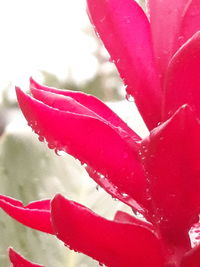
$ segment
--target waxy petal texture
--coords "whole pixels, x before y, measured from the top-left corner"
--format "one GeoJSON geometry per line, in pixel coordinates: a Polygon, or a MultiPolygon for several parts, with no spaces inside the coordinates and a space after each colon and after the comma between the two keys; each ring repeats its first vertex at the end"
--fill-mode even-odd
{"type": "Polygon", "coordinates": [[[127,87],[127,93],[132,95],[143,118],[149,128],[151,129],[156,126],[160,119],[160,87],[154,64],[149,22],[145,14],[139,5],[134,0],[87,0],[88,6],[88,12],[91,20],[94,25],[96,30],[100,36],[112,59],[117,67],[122,79],[127,87]]]}
{"type": "Polygon", "coordinates": [[[188,0],[187,3],[184,8],[184,12],[183,12],[181,25],[178,39],[179,41],[178,48],[182,45],[197,32],[200,30],[200,9],[199,0],[188,0]]]}
{"type": "Polygon", "coordinates": [[[200,99],[199,95],[200,81],[199,68],[200,70],[200,32],[198,32],[177,52],[170,62],[167,74],[166,81],[164,103],[164,119],[168,118],[182,105],[188,103],[196,112],[198,117],[200,117],[200,99]]]}
{"type": "Polygon", "coordinates": [[[9,257],[13,267],[45,267],[42,265],[36,264],[29,261],[23,257],[21,255],[11,248],[9,248],[9,257]]]}
{"type": "Polygon", "coordinates": [[[158,67],[162,76],[164,74],[170,59],[173,55],[178,47],[178,45],[180,42],[180,36],[182,40],[183,39],[180,35],[181,24],[183,19],[184,13],[187,9],[188,5],[192,0],[161,0],[163,1],[157,0],[147,0],[147,4],[148,8],[150,21],[154,51],[158,67]]]}
{"type": "Polygon", "coordinates": [[[74,109],[79,103],[79,108],[80,109],[76,108],[77,113],[81,113],[80,108],[82,105],[82,111],[86,112],[86,115],[89,111],[92,115],[107,122],[108,124],[121,129],[125,132],[130,135],[133,140],[138,141],[140,140],[140,137],[130,128],[128,126],[123,120],[106,105],[100,100],[94,96],[80,92],[65,90],[58,89],[45,86],[38,83],[30,77],[30,89],[34,97],[39,100],[46,103],[45,101],[51,101],[51,106],[56,105],[56,98],[61,95],[68,97],[68,99],[64,98],[65,99],[65,103],[62,104],[62,109],[67,111],[69,108],[66,102],[71,99],[71,101],[74,100],[74,109]],[[45,95],[44,92],[55,93],[52,95],[53,101],[47,99],[51,97],[50,95],[45,95]],[[35,90],[33,89],[41,90],[39,91],[35,90]]]}
{"type": "Polygon", "coordinates": [[[26,206],[25,206],[19,201],[12,198],[0,195],[0,208],[4,210],[7,214],[19,222],[29,227],[46,233],[53,234],[53,230],[51,225],[50,216],[50,200],[43,200],[32,202],[26,206]]]}
{"type": "Polygon", "coordinates": [[[198,267],[200,262],[200,246],[198,246],[192,249],[184,255],[184,256],[181,263],[180,267],[198,267]]]}
{"type": "Polygon", "coordinates": [[[137,211],[143,214],[146,212],[145,207],[146,199],[145,197],[144,202],[141,202],[140,205],[136,202],[134,198],[130,196],[130,194],[125,193],[119,190],[119,188],[117,187],[112,183],[105,177],[101,175],[102,174],[96,171],[92,168],[90,166],[86,166],[85,168],[91,178],[97,183],[108,193],[114,198],[115,198],[130,206],[134,211],[137,211]]]}
{"type": "MultiPolygon", "coordinates": [[[[27,120],[35,132],[47,141],[50,147],[58,150],[62,150],[77,158],[83,163],[88,165],[105,177],[118,188],[122,192],[126,193],[142,204],[145,202],[146,188],[145,189],[146,183],[142,167],[139,160],[137,145],[128,134],[126,136],[124,131],[114,127],[102,120],[92,116],[59,109],[61,104],[60,100],[56,103],[56,107],[49,106],[50,102],[47,104],[32,98],[18,89],[17,92],[19,104],[27,120]]],[[[55,100],[57,99],[55,95],[55,100]]]]}
{"type": "MultiPolygon", "coordinates": [[[[18,88],[16,90],[19,104],[28,123],[39,136],[39,140],[47,142],[49,148],[66,152],[79,159],[92,179],[112,196],[129,205],[136,216],[120,211],[116,213],[113,220],[108,220],[99,216],[84,206],[58,195],[51,201],[45,200],[33,202],[25,206],[20,201],[4,196],[0,196],[0,207],[13,218],[29,227],[48,233],[54,234],[71,249],[81,252],[110,267],[200,267],[200,259],[200,122],[200,0],[146,0],[148,11],[148,18],[135,0],[87,0],[87,8],[90,19],[109,53],[112,61],[116,66],[126,87],[127,99],[134,97],[137,106],[151,134],[143,140],[133,131],[112,111],[97,98],[80,92],[60,90],[41,85],[31,78],[30,83],[31,96],[24,93],[18,88]]],[[[10,257],[14,267],[22,266],[29,267],[34,266],[11,249],[10,257]]]]}
{"type": "Polygon", "coordinates": [[[127,223],[135,224],[142,227],[149,229],[151,231],[153,231],[153,225],[152,225],[149,223],[143,220],[138,218],[135,216],[133,216],[125,212],[121,211],[117,211],[115,215],[114,220],[117,221],[127,223]]]}
{"type": "Polygon", "coordinates": [[[149,137],[144,140],[141,144],[141,148],[142,158],[148,181],[149,202],[152,206],[152,210],[150,213],[152,223],[160,229],[163,239],[172,244],[181,246],[190,247],[188,232],[191,226],[198,221],[198,216],[200,208],[200,200],[199,196],[200,188],[200,182],[199,178],[200,172],[200,144],[199,140],[200,132],[200,125],[195,113],[189,107],[185,105],[178,110],[173,117],[152,131],[149,137]]]}
{"type": "Polygon", "coordinates": [[[129,224],[116,222],[107,220],[95,214],[84,206],[66,199],[60,195],[57,195],[52,202],[52,223],[57,236],[61,240],[72,249],[86,254],[100,262],[110,267],[127,267],[134,266],[147,267],[145,266],[154,267],[161,267],[163,263],[160,248],[161,245],[153,233],[146,229],[135,224],[129,224]]]}

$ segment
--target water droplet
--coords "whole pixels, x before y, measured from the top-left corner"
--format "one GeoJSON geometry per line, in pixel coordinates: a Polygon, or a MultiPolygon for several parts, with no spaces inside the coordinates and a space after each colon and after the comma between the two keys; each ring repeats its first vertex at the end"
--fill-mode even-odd
{"type": "Polygon", "coordinates": [[[42,136],[39,136],[38,139],[40,142],[44,142],[45,140],[46,139],[42,136]]]}
{"type": "Polygon", "coordinates": [[[50,149],[54,149],[55,147],[55,145],[50,143],[48,143],[49,150],[50,149]]]}
{"type": "Polygon", "coordinates": [[[57,149],[55,149],[55,151],[56,155],[61,156],[65,155],[65,151],[57,149]]]}
{"type": "Polygon", "coordinates": [[[86,165],[88,164],[84,163],[81,165],[85,168],[88,166],[86,165]]]}
{"type": "Polygon", "coordinates": [[[129,197],[128,196],[128,194],[126,193],[122,193],[122,196],[125,198],[129,197]]]}
{"type": "Polygon", "coordinates": [[[99,177],[100,179],[104,179],[105,177],[103,174],[99,173],[99,177]]]}
{"type": "Polygon", "coordinates": [[[134,102],[134,99],[132,95],[130,94],[126,94],[126,99],[130,102],[134,102]]]}
{"type": "Polygon", "coordinates": [[[96,190],[99,191],[100,187],[97,183],[96,188],[96,190]]]}

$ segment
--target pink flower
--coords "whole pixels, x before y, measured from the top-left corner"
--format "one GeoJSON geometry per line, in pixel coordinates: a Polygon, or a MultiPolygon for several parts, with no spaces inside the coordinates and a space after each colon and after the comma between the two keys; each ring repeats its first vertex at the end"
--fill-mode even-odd
{"type": "Polygon", "coordinates": [[[195,0],[164,0],[148,0],[148,18],[136,2],[132,0],[87,0],[90,18],[115,63],[126,86],[128,95],[132,95],[140,112],[150,131],[149,137],[142,139],[105,105],[95,97],[78,92],[59,90],[43,86],[30,79],[31,97],[17,88],[18,101],[24,115],[32,129],[38,134],[41,141],[45,140],[52,149],[64,151],[79,159],[85,165],[90,176],[110,194],[144,216],[145,221],[120,211],[113,220],[106,220],[83,206],[58,195],[52,200],[38,201],[24,207],[21,202],[0,195],[0,207],[15,219],[29,227],[55,235],[72,249],[86,254],[109,267],[128,267],[132,266],[149,267],[191,267],[200,266],[200,246],[197,238],[190,238],[195,231],[199,231],[200,196],[200,122],[200,99],[199,95],[200,77],[199,73],[200,61],[200,3],[195,0]]]}
{"type": "Polygon", "coordinates": [[[44,266],[32,263],[31,262],[27,260],[11,248],[9,248],[9,257],[13,267],[44,267],[44,266]]]}

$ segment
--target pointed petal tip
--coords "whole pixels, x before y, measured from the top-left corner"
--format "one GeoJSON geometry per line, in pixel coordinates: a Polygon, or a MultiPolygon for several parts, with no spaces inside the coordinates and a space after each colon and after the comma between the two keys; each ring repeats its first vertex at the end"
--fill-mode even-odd
{"type": "Polygon", "coordinates": [[[14,251],[13,247],[9,246],[11,247],[8,247],[8,251],[9,255],[13,255],[11,254],[15,252],[14,251]]]}
{"type": "Polygon", "coordinates": [[[50,207],[51,205],[51,213],[53,214],[56,209],[57,205],[59,207],[65,200],[66,204],[65,202],[66,205],[68,201],[66,200],[69,200],[65,198],[62,194],[58,193],[52,198],[51,202],[50,207]]]}
{"type": "Polygon", "coordinates": [[[19,103],[19,99],[23,98],[27,95],[25,93],[20,87],[16,86],[15,86],[15,89],[18,101],[19,103]]]}
{"type": "Polygon", "coordinates": [[[60,201],[65,199],[63,195],[59,193],[57,193],[53,198],[51,201],[51,203],[56,203],[54,202],[60,201]]]}
{"type": "Polygon", "coordinates": [[[26,259],[20,254],[17,252],[11,247],[8,248],[8,253],[10,261],[11,262],[13,267],[45,267],[42,265],[31,262],[26,259]]]}
{"type": "Polygon", "coordinates": [[[16,95],[18,95],[20,93],[21,89],[20,87],[16,86],[15,87],[16,95]]]}
{"type": "Polygon", "coordinates": [[[32,75],[29,79],[29,84],[30,90],[32,88],[41,89],[42,85],[38,83],[35,79],[33,79],[32,75]]]}

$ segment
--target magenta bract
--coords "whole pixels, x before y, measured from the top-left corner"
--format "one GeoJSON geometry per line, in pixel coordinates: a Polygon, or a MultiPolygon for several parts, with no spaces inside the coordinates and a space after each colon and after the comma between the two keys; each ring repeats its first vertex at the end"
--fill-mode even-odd
{"type": "Polygon", "coordinates": [[[31,262],[26,259],[14,250],[11,248],[9,248],[9,254],[10,262],[11,262],[13,267],[44,267],[44,266],[37,264],[31,262]]]}
{"type": "Polygon", "coordinates": [[[133,0],[87,0],[88,14],[96,30],[104,43],[124,82],[128,94],[133,96],[137,106],[151,134],[143,140],[103,103],[95,97],[78,92],[59,90],[40,85],[31,78],[30,83],[31,97],[17,88],[17,94],[19,105],[30,126],[52,149],[64,151],[79,159],[94,180],[114,197],[119,199],[144,216],[144,220],[118,210],[113,220],[106,220],[85,207],[58,195],[53,200],[37,201],[24,207],[21,202],[4,196],[0,196],[0,207],[12,217],[25,225],[44,232],[54,234],[73,250],[84,253],[110,267],[193,267],[200,266],[199,224],[200,200],[200,79],[199,71],[200,67],[200,6],[199,0],[147,0],[147,16],[140,6],[133,0]]]}

